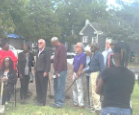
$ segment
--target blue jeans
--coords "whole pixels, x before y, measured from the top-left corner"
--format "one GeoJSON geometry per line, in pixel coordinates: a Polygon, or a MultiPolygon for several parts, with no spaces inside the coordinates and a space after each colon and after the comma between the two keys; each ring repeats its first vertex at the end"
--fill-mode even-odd
{"type": "Polygon", "coordinates": [[[131,115],[131,110],[129,109],[120,108],[116,107],[107,107],[102,109],[102,114],[100,115],[131,115]]]}
{"type": "Polygon", "coordinates": [[[65,85],[66,79],[67,71],[61,71],[63,72],[59,73],[61,75],[57,78],[54,78],[54,94],[55,104],[58,106],[62,107],[64,103],[65,97],[65,85]]]}

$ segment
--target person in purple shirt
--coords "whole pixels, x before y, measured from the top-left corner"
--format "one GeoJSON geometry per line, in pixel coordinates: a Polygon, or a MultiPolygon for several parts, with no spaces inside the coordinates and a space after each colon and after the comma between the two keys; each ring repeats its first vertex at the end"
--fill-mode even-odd
{"type": "Polygon", "coordinates": [[[65,98],[65,86],[67,71],[67,52],[65,46],[61,43],[59,41],[57,37],[53,37],[51,40],[52,46],[54,46],[56,48],[55,52],[54,61],[53,59],[54,69],[54,76],[53,74],[54,82],[54,94],[55,104],[51,106],[54,108],[61,108],[63,106],[65,98]]]}
{"type": "Polygon", "coordinates": [[[83,85],[83,74],[82,76],[81,72],[84,68],[86,64],[86,56],[84,52],[83,54],[83,44],[81,43],[77,43],[76,46],[76,50],[77,54],[74,59],[73,66],[74,64],[72,79],[74,81],[73,88],[73,97],[74,105],[75,107],[84,108],[84,100],[83,85]]]}

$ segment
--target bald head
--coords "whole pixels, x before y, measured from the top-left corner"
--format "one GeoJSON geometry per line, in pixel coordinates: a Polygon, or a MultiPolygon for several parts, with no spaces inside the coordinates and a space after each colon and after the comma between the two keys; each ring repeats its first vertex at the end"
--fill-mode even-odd
{"type": "Polygon", "coordinates": [[[61,44],[59,41],[58,37],[53,37],[52,39],[51,37],[51,42],[52,46],[57,47],[61,44]]]}
{"type": "Polygon", "coordinates": [[[46,44],[45,40],[43,39],[39,39],[38,42],[38,47],[40,50],[44,48],[45,48],[46,44]]]}
{"type": "Polygon", "coordinates": [[[99,44],[97,43],[93,43],[91,46],[91,51],[94,52],[98,51],[99,49],[99,44]]]}
{"type": "Polygon", "coordinates": [[[59,41],[58,37],[53,37],[52,39],[51,37],[51,42],[54,42],[59,41]]]}
{"type": "Polygon", "coordinates": [[[79,55],[82,51],[83,52],[84,47],[83,43],[79,42],[76,44],[76,51],[79,55]]]}

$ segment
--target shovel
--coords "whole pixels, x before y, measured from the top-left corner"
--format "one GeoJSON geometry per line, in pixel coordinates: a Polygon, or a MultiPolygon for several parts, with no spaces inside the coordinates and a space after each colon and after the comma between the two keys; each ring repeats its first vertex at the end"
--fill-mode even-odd
{"type": "Polygon", "coordinates": [[[0,114],[4,114],[5,109],[5,105],[2,105],[3,94],[4,88],[4,83],[2,81],[1,86],[1,94],[0,107],[0,114]]]}
{"type": "Polygon", "coordinates": [[[4,83],[2,81],[1,86],[1,104],[0,102],[1,106],[2,104],[3,93],[4,87],[4,83]]]}

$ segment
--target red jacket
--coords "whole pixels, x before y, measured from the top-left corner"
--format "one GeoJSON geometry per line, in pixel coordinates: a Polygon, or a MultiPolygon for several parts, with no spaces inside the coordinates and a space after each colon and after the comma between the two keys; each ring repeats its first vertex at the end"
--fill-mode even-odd
{"type": "Polygon", "coordinates": [[[3,62],[6,57],[10,57],[14,63],[14,69],[16,69],[16,64],[18,60],[17,58],[11,50],[6,51],[2,50],[0,50],[0,70],[2,66],[2,64],[3,62]]]}

